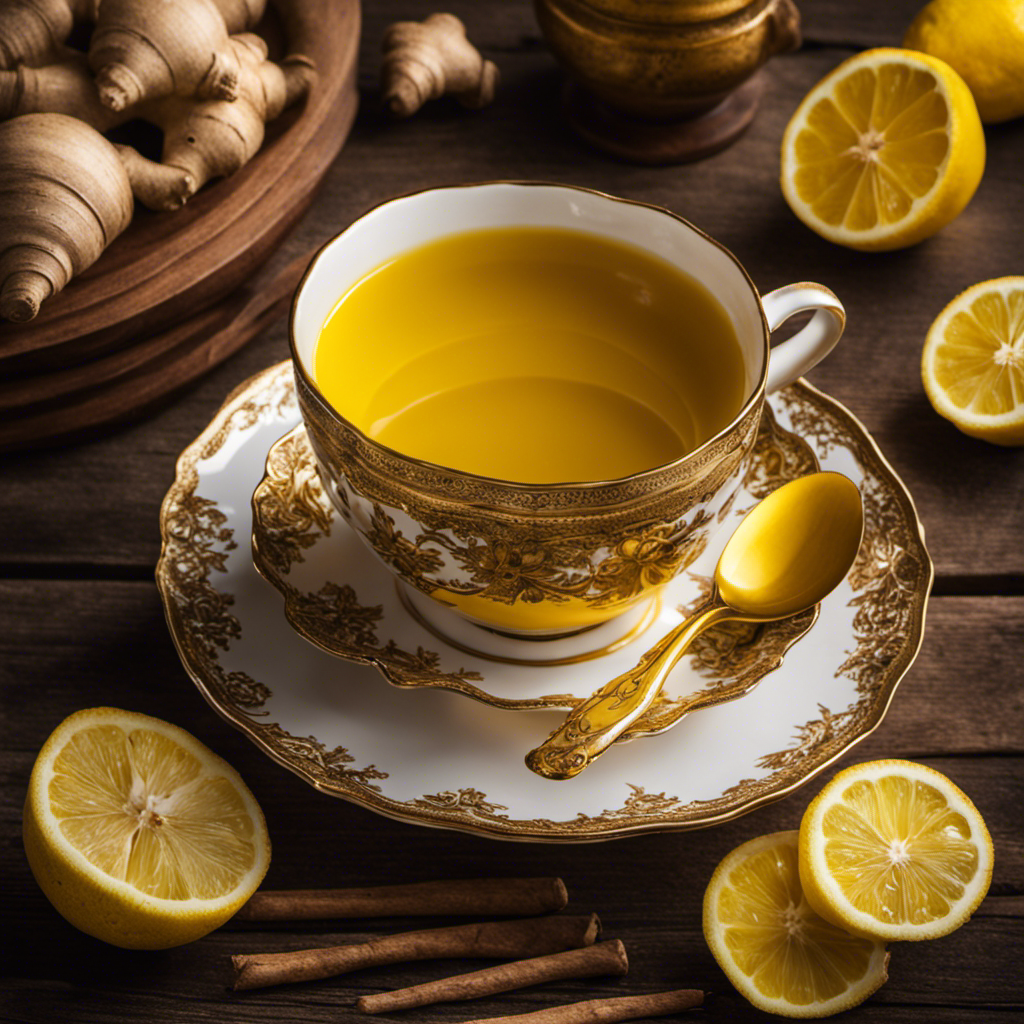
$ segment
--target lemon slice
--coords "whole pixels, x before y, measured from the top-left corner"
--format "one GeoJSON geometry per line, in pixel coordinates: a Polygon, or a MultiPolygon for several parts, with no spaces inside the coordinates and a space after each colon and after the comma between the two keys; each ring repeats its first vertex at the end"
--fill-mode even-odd
{"type": "Polygon", "coordinates": [[[818,916],[803,896],[798,871],[798,832],[768,834],[743,844],[727,855],[715,870],[704,896],[703,923],[705,938],[713,954],[735,988],[757,1008],[789,1017],[821,1017],[835,1014],[861,1003],[887,980],[888,955],[883,943],[854,936],[818,916]]]}
{"type": "Polygon", "coordinates": [[[965,433],[1001,445],[1024,445],[1024,276],[1013,276],[982,282],[966,290],[946,306],[929,329],[923,350],[921,368],[923,384],[933,407],[965,433]]]}
{"type": "Polygon", "coordinates": [[[74,926],[109,943],[128,948],[167,948],[197,939],[222,924],[245,902],[264,878],[271,850],[262,812],[236,771],[184,730],[155,718],[107,707],[78,711],[63,721],[46,741],[33,767],[24,809],[23,832],[26,854],[35,878],[55,908],[74,926]]]}
{"type": "Polygon", "coordinates": [[[800,877],[807,899],[823,917],[854,933],[882,940],[920,940],[946,935],[964,923],[988,891],[993,865],[993,851],[990,836],[976,807],[949,779],[926,766],[907,761],[889,760],[860,764],[837,774],[808,807],[799,829],[800,877]]]}
{"type": "Polygon", "coordinates": [[[840,65],[808,93],[787,125],[782,144],[781,183],[784,196],[796,215],[815,232],[833,242],[861,250],[889,250],[913,245],[934,234],[962,212],[979,185],[985,165],[985,138],[976,106],[967,85],[948,64],[929,55],[908,50],[883,48],[865,51],[840,65]]]}

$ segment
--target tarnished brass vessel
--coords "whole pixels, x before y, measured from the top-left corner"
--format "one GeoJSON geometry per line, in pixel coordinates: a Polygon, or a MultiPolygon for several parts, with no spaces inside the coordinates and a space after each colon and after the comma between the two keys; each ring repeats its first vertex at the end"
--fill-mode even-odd
{"type": "Polygon", "coordinates": [[[756,111],[762,87],[755,73],[772,56],[800,46],[800,18],[794,0],[534,0],[539,27],[568,79],[562,103],[570,123],[586,140],[619,157],[645,163],[671,163],[699,159],[726,147],[749,125],[756,111]]]}

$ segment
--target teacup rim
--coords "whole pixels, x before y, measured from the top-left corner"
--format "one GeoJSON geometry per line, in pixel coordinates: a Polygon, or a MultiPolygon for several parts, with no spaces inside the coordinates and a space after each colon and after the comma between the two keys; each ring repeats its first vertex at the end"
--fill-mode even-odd
{"type": "Polygon", "coordinates": [[[318,400],[325,413],[340,423],[359,438],[361,443],[385,456],[432,473],[448,474],[460,479],[517,492],[540,493],[594,490],[613,487],[634,481],[645,481],[667,473],[674,473],[687,464],[699,464],[705,453],[731,433],[764,398],[768,371],[770,348],[770,329],[758,289],[744,266],[729,248],[683,216],[659,204],[617,196],[589,187],[535,179],[496,179],[479,181],[429,186],[394,195],[368,207],[340,231],[324,242],[313,254],[294,291],[289,309],[288,338],[293,371],[300,375],[305,386],[318,400]],[[479,188],[491,186],[540,187],[576,191],[621,204],[640,207],[664,214],[688,228],[721,251],[734,265],[751,291],[762,326],[763,356],[757,385],[728,424],[697,447],[672,461],[621,477],[598,480],[535,483],[488,476],[408,455],[371,438],[329,403],[299,357],[295,335],[296,310],[301,292],[325,251],[370,214],[388,205],[427,193],[479,188]]]}

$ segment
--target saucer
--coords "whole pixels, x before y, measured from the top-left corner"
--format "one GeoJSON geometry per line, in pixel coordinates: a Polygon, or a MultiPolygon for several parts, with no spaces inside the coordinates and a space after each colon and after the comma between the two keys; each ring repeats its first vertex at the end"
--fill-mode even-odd
{"type": "MultiPolygon", "coordinates": [[[[422,645],[401,647],[413,670],[455,675],[493,698],[491,704],[436,685],[396,687],[384,683],[377,669],[324,652],[298,635],[281,613],[281,593],[257,573],[250,555],[251,497],[263,476],[269,448],[300,421],[289,362],[267,369],[234,391],[198,439],[183,452],[160,514],[163,548],[156,574],[169,628],[186,670],[211,706],[274,759],[320,790],[397,819],[507,839],[574,842],[712,825],[785,795],[815,775],[877,726],[920,645],[932,569],[911,497],[859,422],[843,406],[800,381],[769,399],[775,425],[807,443],[823,469],[838,470],[859,484],[865,504],[866,532],[860,555],[846,582],[821,604],[818,618],[767,679],[743,698],[689,715],[659,739],[618,747],[571,781],[553,782],[531,773],[522,758],[560,722],[565,712],[547,705],[524,715],[493,705],[497,678],[508,668],[541,676],[564,667],[511,666],[451,649],[424,627],[422,645]]],[[[385,612],[361,593],[363,579],[337,583],[337,602],[353,609],[353,629],[374,630],[383,648],[391,638],[379,630],[385,612]]],[[[568,666],[569,673],[605,668],[628,644],[613,653],[568,666]]],[[[773,456],[760,464],[766,479],[783,470],[773,456]]],[[[542,687],[539,696],[570,695],[576,687],[542,687]]],[[[689,595],[700,597],[701,582],[691,578],[689,595]]],[[[308,571],[308,560],[294,564],[293,571],[308,571]]],[[[658,617],[676,607],[663,601],[658,617]]]]}
{"type": "MultiPolygon", "coordinates": [[[[389,682],[400,687],[438,687],[467,695],[494,707],[515,710],[574,707],[609,680],[634,667],[655,643],[710,597],[715,566],[727,540],[749,509],[783,482],[819,469],[813,450],[797,435],[778,427],[770,409],[765,411],[745,482],[730,508],[723,510],[721,527],[695,562],[654,597],[623,616],[576,636],[546,641],[519,639],[480,628],[397,580],[336,511],[321,482],[304,426],[300,423],[270,447],[263,479],[254,490],[252,548],[255,567],[283,596],[285,616],[298,634],[330,654],[376,667],[389,682]]],[[[687,713],[746,692],[781,665],[786,652],[815,622],[816,608],[793,618],[765,624],[729,623],[702,635],[671,675],[654,707],[620,740],[658,733],[676,724],[687,713]]]]}

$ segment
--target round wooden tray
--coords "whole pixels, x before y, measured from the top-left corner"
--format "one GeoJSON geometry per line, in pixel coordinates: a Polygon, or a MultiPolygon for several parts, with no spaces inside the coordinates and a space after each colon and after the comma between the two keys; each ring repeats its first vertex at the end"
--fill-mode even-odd
{"type": "Polygon", "coordinates": [[[11,392],[40,399],[0,402],[0,447],[17,447],[131,414],[124,379],[129,366],[136,379],[149,368],[147,386],[139,389],[138,409],[177,388],[226,357],[267,322],[270,311],[283,311],[280,291],[294,275],[292,267],[263,281],[258,271],[306,210],[317,186],[342,147],[354,121],[357,103],[356,75],[360,24],[359,0],[279,0],[276,12],[290,51],[304,53],[315,61],[320,76],[305,101],[270,124],[261,152],[234,176],[207,185],[180,211],[158,214],[137,208],[133,222],[96,263],[43,306],[38,317],[24,326],[0,322],[0,378],[11,392]],[[72,390],[76,396],[58,420],[46,415],[46,407],[72,390]],[[247,312],[236,325],[211,309],[223,303],[225,309],[247,312]],[[114,386],[120,388],[107,416],[102,409],[104,393],[114,386]],[[251,294],[240,301],[231,294],[245,281],[251,294]],[[77,422],[72,406],[88,407],[90,413],[77,422]],[[204,331],[210,337],[204,353],[204,331]]]}

